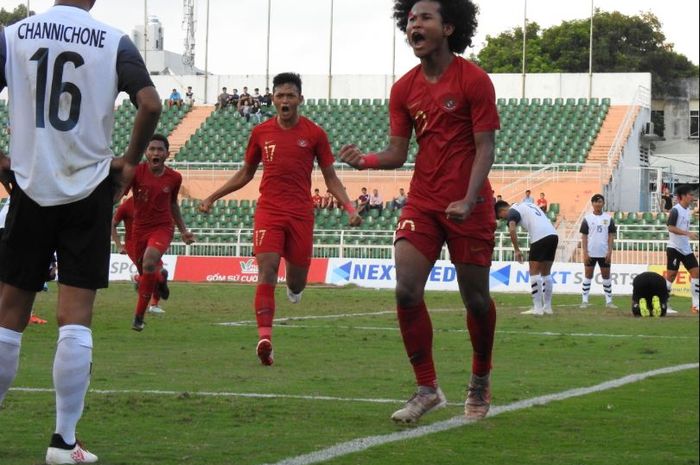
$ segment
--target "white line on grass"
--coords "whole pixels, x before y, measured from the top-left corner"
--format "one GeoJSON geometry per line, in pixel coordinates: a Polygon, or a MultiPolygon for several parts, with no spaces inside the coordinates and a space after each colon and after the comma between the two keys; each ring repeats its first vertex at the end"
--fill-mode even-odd
{"type": "MultiPolygon", "coordinates": [[[[519,331],[497,330],[496,334],[504,334],[523,335],[553,337],[565,336],[568,337],[590,337],[613,338],[639,338],[662,339],[669,339],[673,340],[682,339],[696,339],[696,336],[679,336],[632,334],[581,333],[571,333],[544,331],[519,331]]],[[[353,330],[380,331],[385,331],[394,332],[399,331],[399,327],[359,326],[331,325],[308,325],[286,324],[281,324],[276,328],[307,329],[330,329],[353,330]]],[[[435,332],[460,333],[465,333],[466,329],[439,329],[435,332]]],[[[244,321],[230,326],[245,327],[250,327],[257,326],[255,322],[244,323],[244,321]]]]}
{"type": "MultiPolygon", "coordinates": [[[[431,434],[453,429],[475,422],[471,420],[466,420],[462,415],[447,420],[395,433],[365,437],[337,444],[333,446],[310,453],[282,460],[273,465],[309,465],[322,462],[350,454],[366,450],[373,447],[404,440],[417,438],[431,434]]],[[[576,388],[558,393],[541,396],[516,402],[503,406],[496,406],[491,409],[488,416],[490,417],[539,405],[544,405],[554,401],[559,401],[616,388],[628,384],[634,383],[654,376],[698,368],[698,363],[673,366],[631,375],[584,388],[576,388]]]]}
{"type": "MultiPolygon", "coordinates": [[[[109,395],[140,394],[143,395],[155,395],[178,396],[183,395],[207,397],[230,397],[251,398],[274,399],[290,399],[320,401],[335,401],[365,403],[394,404],[401,404],[406,400],[373,398],[355,398],[343,397],[281,394],[219,392],[195,391],[196,392],[182,391],[160,390],[108,390],[92,389],[88,392],[92,394],[109,395]]],[[[55,393],[54,389],[46,388],[15,387],[9,389],[12,391],[30,393],[55,393]]],[[[461,403],[452,405],[463,405],[461,403]]]]}

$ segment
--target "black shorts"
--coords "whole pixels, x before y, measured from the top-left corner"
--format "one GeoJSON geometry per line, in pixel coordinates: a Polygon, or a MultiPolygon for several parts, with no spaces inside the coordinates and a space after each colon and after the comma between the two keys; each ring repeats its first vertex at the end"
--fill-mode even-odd
{"type": "Polygon", "coordinates": [[[538,262],[543,262],[554,261],[558,244],[558,236],[554,234],[546,236],[531,244],[529,254],[529,261],[538,262]]]}
{"type": "Polygon", "coordinates": [[[589,257],[589,258],[588,262],[585,262],[584,265],[586,267],[595,267],[597,263],[600,268],[611,268],[611,263],[606,261],[605,257],[589,257]]]}
{"type": "Polygon", "coordinates": [[[682,263],[686,270],[690,270],[694,268],[698,268],[698,261],[693,253],[684,256],[681,252],[674,248],[666,248],[667,260],[667,270],[678,271],[681,263],[682,263]]]}
{"type": "Polygon", "coordinates": [[[59,283],[83,289],[97,289],[107,287],[109,274],[110,244],[113,193],[112,180],[108,177],[86,198],[69,204],[47,207],[40,206],[15,185],[11,195],[11,202],[0,244],[0,281],[27,291],[40,291],[43,287],[54,252],[58,255],[59,283]]]}

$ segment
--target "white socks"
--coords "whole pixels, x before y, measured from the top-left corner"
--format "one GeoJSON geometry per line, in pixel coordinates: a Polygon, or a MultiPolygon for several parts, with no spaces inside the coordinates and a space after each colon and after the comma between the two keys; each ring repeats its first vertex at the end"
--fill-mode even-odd
{"type": "Polygon", "coordinates": [[[84,326],[76,325],[65,325],[59,329],[59,337],[53,367],[53,377],[56,394],[56,433],[61,435],[65,443],[70,445],[76,443],[75,432],[76,426],[82,414],[84,404],[84,400],[89,384],[92,359],[92,334],[90,329],[84,326]]]}
{"type": "Polygon", "coordinates": [[[589,301],[589,297],[591,286],[591,279],[587,278],[584,278],[582,285],[582,302],[587,304],[589,301]]]}
{"type": "Polygon", "coordinates": [[[670,294],[672,290],[672,288],[673,282],[671,281],[666,280],[666,286],[669,293],[670,294]]]}
{"type": "Polygon", "coordinates": [[[542,309],[543,306],[542,301],[542,284],[541,277],[538,273],[538,275],[530,275],[531,292],[533,304],[534,309],[542,309]]]}
{"type": "Polygon", "coordinates": [[[698,279],[691,279],[691,287],[692,305],[693,307],[698,308],[699,302],[700,284],[700,280],[698,279]]]}
{"type": "Polygon", "coordinates": [[[542,276],[542,286],[544,297],[544,307],[550,309],[551,309],[552,303],[553,287],[554,281],[551,275],[542,276]]]}
{"type": "Polygon", "coordinates": [[[611,280],[609,279],[603,279],[603,286],[605,295],[606,303],[607,304],[613,303],[612,302],[612,287],[611,280]]]}
{"type": "Polygon", "coordinates": [[[0,327],[0,404],[1,404],[16,375],[19,363],[19,357],[22,335],[22,333],[0,327]]]}

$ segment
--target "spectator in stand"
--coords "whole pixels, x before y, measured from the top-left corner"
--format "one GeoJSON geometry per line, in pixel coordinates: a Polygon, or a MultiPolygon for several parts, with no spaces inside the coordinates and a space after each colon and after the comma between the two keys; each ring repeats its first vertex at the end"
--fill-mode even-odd
{"type": "Polygon", "coordinates": [[[185,95],[184,103],[189,106],[193,106],[194,104],[195,99],[194,98],[194,94],[191,86],[188,86],[185,95]]]}
{"type": "Polygon", "coordinates": [[[315,209],[317,210],[323,208],[324,200],[324,198],[320,195],[320,191],[318,188],[314,189],[314,194],[312,197],[313,204],[315,209]]]}
{"type": "Polygon", "coordinates": [[[548,208],[548,202],[545,197],[545,193],[541,192],[539,197],[536,202],[537,206],[544,212],[546,213],[548,208]]]}
{"type": "Polygon", "coordinates": [[[661,210],[667,213],[673,208],[673,196],[670,192],[669,187],[664,187],[663,190],[660,201],[660,206],[661,210]]]}
{"type": "Polygon", "coordinates": [[[181,107],[183,103],[182,97],[181,94],[176,90],[178,89],[173,88],[171,93],[168,99],[168,104],[169,108],[173,106],[176,106],[181,107]]]}
{"type": "Polygon", "coordinates": [[[240,116],[246,119],[247,123],[250,121],[252,106],[252,97],[248,94],[242,94],[238,102],[238,106],[237,108],[240,116]]]}
{"type": "Polygon", "coordinates": [[[338,207],[337,201],[336,199],[330,191],[331,190],[327,190],[325,195],[323,199],[322,208],[333,209],[338,207]]]}
{"type": "Polygon", "coordinates": [[[372,193],[369,197],[369,202],[368,209],[374,209],[378,210],[381,215],[383,208],[383,201],[377,189],[373,189],[372,193]]]}
{"type": "Polygon", "coordinates": [[[270,88],[265,88],[265,93],[262,97],[261,101],[262,105],[266,106],[268,107],[272,105],[272,95],[269,89],[270,88]]]}
{"type": "Polygon", "coordinates": [[[502,198],[502,194],[501,196],[500,194],[496,196],[496,200],[499,201],[503,200],[502,198]]]}
{"type": "Polygon", "coordinates": [[[366,214],[368,209],[369,203],[369,196],[367,193],[367,188],[361,188],[361,193],[358,197],[356,202],[357,206],[357,214],[366,214]]]}
{"type": "Polygon", "coordinates": [[[229,97],[229,104],[237,108],[240,97],[238,91],[238,89],[234,88],[232,93],[229,97]]]}
{"type": "Polygon", "coordinates": [[[401,209],[406,204],[407,200],[407,196],[404,189],[400,187],[399,192],[399,194],[395,197],[393,199],[392,203],[392,207],[395,209],[401,209]]]}
{"type": "Polygon", "coordinates": [[[536,203],[531,195],[531,191],[530,190],[526,190],[525,192],[525,196],[521,202],[522,203],[527,203],[531,204],[536,203]]]}
{"type": "Polygon", "coordinates": [[[254,98],[252,100],[252,104],[250,108],[250,118],[251,118],[256,122],[254,123],[259,123],[262,121],[262,117],[263,115],[260,101],[254,98]]]}
{"type": "Polygon", "coordinates": [[[246,97],[250,97],[247,86],[245,86],[243,87],[243,91],[240,95],[240,98],[246,97]]]}
{"type": "Polygon", "coordinates": [[[222,93],[218,96],[217,101],[216,108],[221,111],[224,110],[227,105],[229,105],[231,95],[227,93],[227,89],[226,87],[222,87],[222,93]]]}
{"type": "Polygon", "coordinates": [[[252,97],[254,101],[258,101],[259,102],[262,98],[262,97],[259,91],[259,88],[255,88],[252,97]]]}

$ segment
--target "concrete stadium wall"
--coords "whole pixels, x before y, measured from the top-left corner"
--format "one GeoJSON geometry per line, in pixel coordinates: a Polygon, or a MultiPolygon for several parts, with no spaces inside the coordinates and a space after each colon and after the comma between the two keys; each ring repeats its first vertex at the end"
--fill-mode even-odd
{"type": "MultiPolygon", "coordinates": [[[[526,98],[579,98],[588,96],[589,86],[589,75],[584,73],[575,74],[549,73],[526,75],[526,98]]],[[[592,97],[597,98],[610,98],[613,105],[627,105],[632,103],[639,85],[651,90],[651,73],[595,73],[592,79],[592,97]]],[[[392,75],[337,75],[332,78],[332,98],[389,98],[392,81],[392,75]]],[[[227,87],[230,92],[234,87],[240,91],[246,85],[251,93],[254,87],[259,87],[262,93],[266,85],[266,75],[213,75],[208,78],[206,103],[214,103],[223,86],[227,87]]],[[[153,76],[154,82],[162,98],[167,98],[173,88],[184,89],[188,86],[192,86],[198,103],[204,103],[205,83],[205,76],[153,76]]],[[[522,93],[522,76],[518,74],[491,74],[498,98],[520,98],[522,93]]],[[[327,75],[302,75],[304,95],[308,98],[328,98],[329,79],[327,75]]]]}

